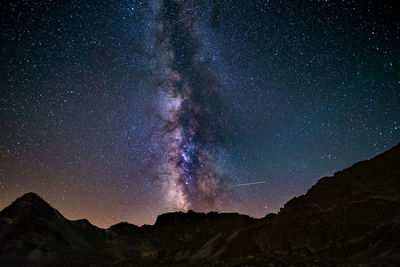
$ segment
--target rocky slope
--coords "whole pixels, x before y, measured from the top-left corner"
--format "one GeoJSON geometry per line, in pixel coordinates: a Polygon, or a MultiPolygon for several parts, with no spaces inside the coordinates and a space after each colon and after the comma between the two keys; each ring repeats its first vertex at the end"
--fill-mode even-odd
{"type": "Polygon", "coordinates": [[[17,260],[23,262],[51,262],[73,258],[80,254],[85,255],[85,258],[98,257],[98,250],[106,236],[104,230],[98,228],[92,225],[86,220],[70,221],[65,218],[37,195],[33,193],[28,193],[18,199],[9,206],[0,212],[0,262],[4,262],[13,263],[17,260]]]}
{"type": "Polygon", "coordinates": [[[91,264],[126,265],[161,264],[180,265],[207,264],[226,266],[249,264],[264,266],[270,263],[277,265],[334,265],[346,263],[372,263],[392,265],[400,264],[400,190],[400,144],[390,150],[370,160],[361,162],[330,177],[321,178],[305,195],[290,200],[277,214],[270,214],[261,219],[255,219],[245,215],[232,214],[181,212],[161,214],[154,225],[140,227],[126,223],[121,223],[104,230],[91,225],[87,220],[69,221],[33,192],[26,194],[15,201],[0,213],[0,266],[19,266],[27,264],[44,265],[86,266],[91,264]],[[141,258],[142,251],[157,251],[158,257],[151,261],[141,258]]]}
{"type": "Polygon", "coordinates": [[[400,147],[399,145],[371,160],[360,162],[349,168],[337,173],[332,177],[321,178],[305,195],[295,198],[286,203],[279,213],[270,220],[266,220],[260,232],[258,243],[263,253],[281,255],[295,255],[325,257],[349,257],[355,259],[400,259],[400,147]]]}

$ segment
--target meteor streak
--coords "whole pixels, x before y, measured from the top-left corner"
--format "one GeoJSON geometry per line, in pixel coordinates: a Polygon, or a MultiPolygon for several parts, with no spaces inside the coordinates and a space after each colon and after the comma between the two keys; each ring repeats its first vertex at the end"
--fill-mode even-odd
{"type": "Polygon", "coordinates": [[[262,184],[267,182],[265,181],[258,181],[256,182],[244,183],[235,185],[232,187],[250,186],[248,185],[262,184]]]}

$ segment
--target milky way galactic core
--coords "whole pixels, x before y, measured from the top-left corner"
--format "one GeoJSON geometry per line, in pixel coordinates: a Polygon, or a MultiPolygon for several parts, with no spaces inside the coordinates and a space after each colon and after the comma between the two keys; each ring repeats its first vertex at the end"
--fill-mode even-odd
{"type": "Polygon", "coordinates": [[[160,110],[164,123],[162,138],[163,142],[164,161],[162,166],[165,170],[161,176],[167,201],[171,203],[174,209],[183,210],[193,209],[200,210],[217,210],[229,200],[229,194],[224,181],[224,174],[217,169],[216,162],[216,155],[223,138],[224,122],[221,112],[222,104],[218,90],[221,86],[215,76],[202,61],[200,52],[201,40],[196,32],[195,24],[200,22],[196,18],[196,13],[205,11],[194,1],[164,1],[159,9],[160,25],[157,41],[161,51],[160,64],[160,73],[159,96],[160,110]]]}

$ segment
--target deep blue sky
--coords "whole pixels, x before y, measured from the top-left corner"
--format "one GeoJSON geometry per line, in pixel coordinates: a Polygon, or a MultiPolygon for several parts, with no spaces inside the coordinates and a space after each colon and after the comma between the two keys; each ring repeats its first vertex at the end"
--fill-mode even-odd
{"type": "Polygon", "coordinates": [[[176,165],[197,184],[183,190],[193,209],[235,211],[259,217],[278,210],[291,197],[302,194],[320,178],[379,154],[400,142],[400,24],[394,1],[231,1],[153,1],[2,1],[0,5],[0,210],[25,192],[35,191],[69,218],[75,219],[85,217],[97,225],[105,227],[123,220],[138,224],[153,223],[157,214],[175,209],[166,203],[165,177],[160,178],[168,149],[165,139],[164,107],[171,103],[159,96],[166,93],[176,94],[185,101],[173,121],[185,132],[181,149],[192,139],[196,149],[191,152],[192,163],[176,165]],[[221,193],[230,197],[214,207],[213,202],[201,203],[197,174],[203,175],[203,157],[208,157],[209,174],[218,176],[222,188],[212,192],[212,201],[221,193]],[[181,84],[176,84],[173,91],[160,90],[160,85],[170,82],[172,78],[160,78],[168,69],[181,77],[181,84]],[[235,186],[239,184],[266,181],[257,185],[235,186]]]}

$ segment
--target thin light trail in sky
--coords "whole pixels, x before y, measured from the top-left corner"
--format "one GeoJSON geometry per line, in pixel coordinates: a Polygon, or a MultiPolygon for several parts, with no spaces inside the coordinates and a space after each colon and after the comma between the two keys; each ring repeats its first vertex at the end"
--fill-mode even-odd
{"type": "Polygon", "coordinates": [[[234,185],[233,187],[249,186],[250,185],[263,184],[267,182],[265,181],[258,181],[256,182],[245,183],[234,185]]]}

